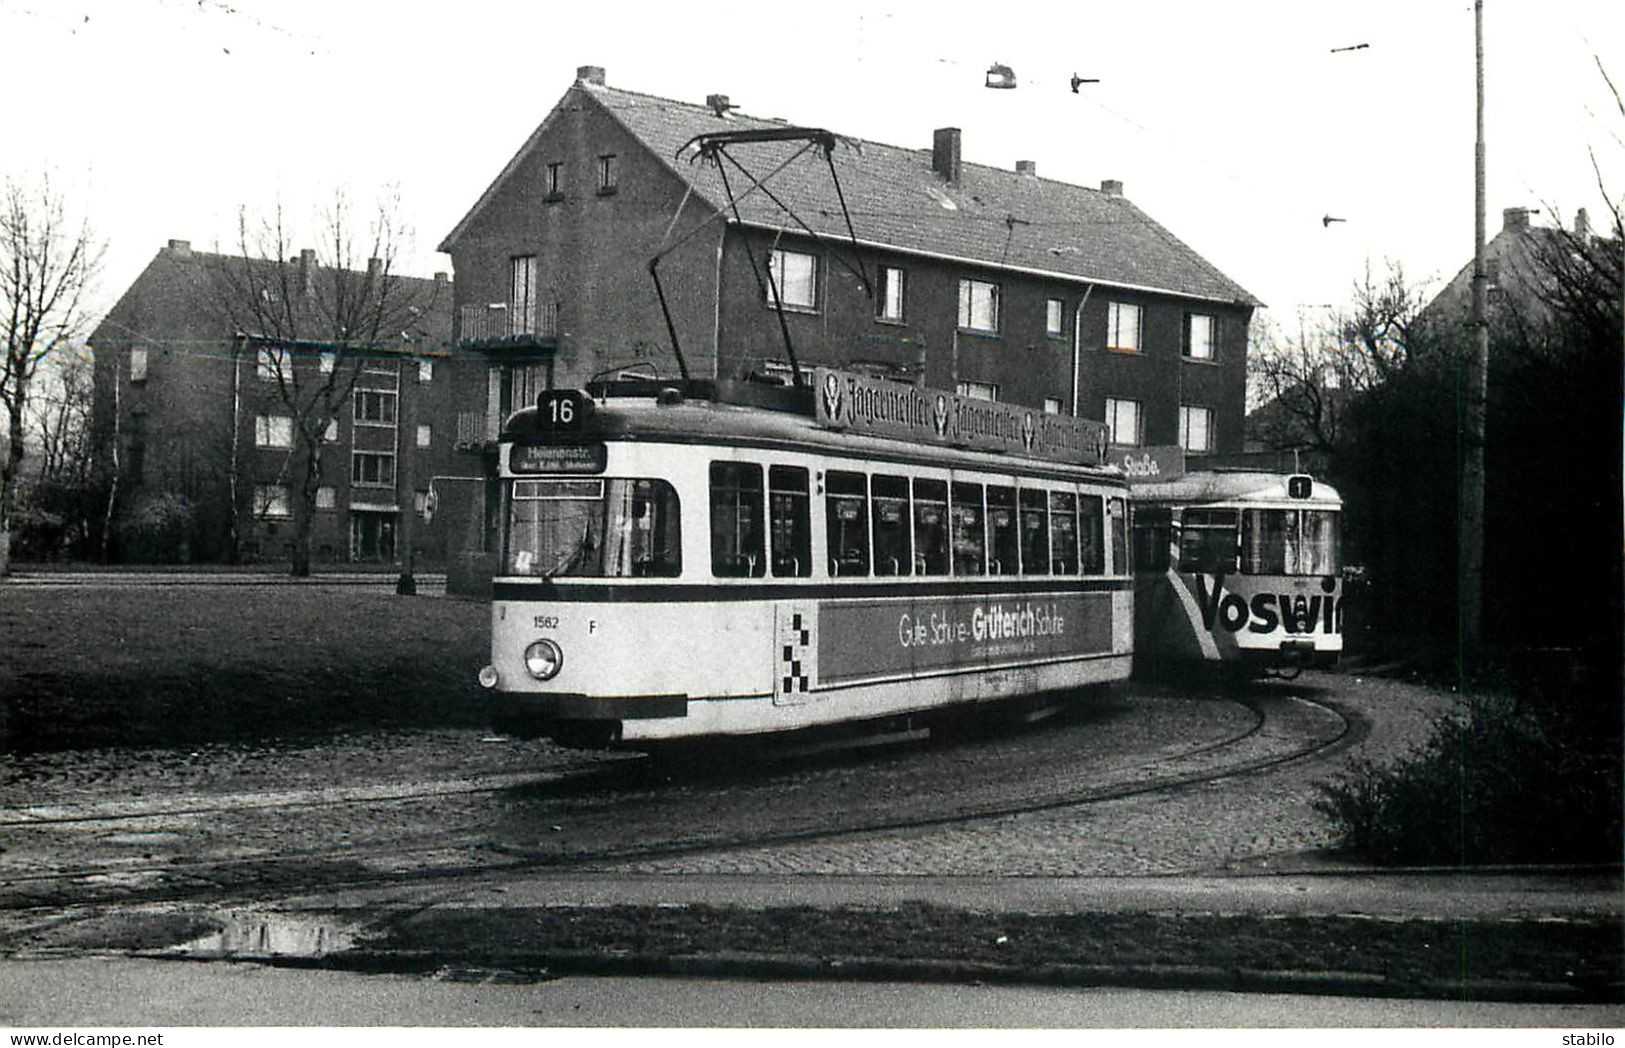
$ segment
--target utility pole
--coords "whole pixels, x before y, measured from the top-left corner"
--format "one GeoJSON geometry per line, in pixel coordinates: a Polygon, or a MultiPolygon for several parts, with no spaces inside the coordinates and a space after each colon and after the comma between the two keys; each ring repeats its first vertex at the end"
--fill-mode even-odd
{"type": "Polygon", "coordinates": [[[1488,363],[1487,278],[1485,254],[1485,181],[1483,0],[1474,0],[1476,84],[1475,203],[1475,248],[1472,284],[1472,325],[1475,343],[1468,365],[1461,435],[1463,456],[1460,486],[1459,537],[1459,643],[1462,657],[1477,656],[1482,644],[1482,596],[1484,549],[1486,408],[1488,363]]]}

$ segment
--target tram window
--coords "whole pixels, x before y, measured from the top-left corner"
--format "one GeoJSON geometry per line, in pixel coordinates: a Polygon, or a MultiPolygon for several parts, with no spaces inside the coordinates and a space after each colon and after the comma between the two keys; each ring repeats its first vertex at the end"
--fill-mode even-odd
{"type": "Polygon", "coordinates": [[[712,571],[716,577],[761,577],[766,570],[763,552],[763,492],[761,467],[755,463],[711,462],[710,480],[712,571]]]}
{"type": "Polygon", "coordinates": [[[826,522],[830,570],[831,576],[869,575],[869,527],[866,474],[831,470],[826,475],[826,522]]]}
{"type": "Polygon", "coordinates": [[[985,571],[983,485],[964,482],[953,482],[950,522],[953,559],[953,573],[957,575],[982,575],[985,571]]]}
{"type": "Polygon", "coordinates": [[[1109,529],[1111,549],[1111,570],[1113,574],[1126,574],[1130,571],[1128,537],[1128,524],[1126,504],[1124,498],[1114,497],[1107,500],[1107,519],[1109,523],[1109,529]]]}
{"type": "Polygon", "coordinates": [[[1098,496],[1084,494],[1079,496],[1079,531],[1080,561],[1085,575],[1099,575],[1105,573],[1104,548],[1104,525],[1102,499],[1098,496]]]}
{"type": "Polygon", "coordinates": [[[1024,574],[1049,574],[1051,569],[1050,532],[1047,507],[1047,494],[1043,489],[1023,488],[1020,492],[1020,528],[1022,551],[1022,566],[1024,574]]]}
{"type": "Polygon", "coordinates": [[[1077,522],[1077,498],[1074,492],[1050,492],[1050,522],[1052,538],[1051,552],[1054,573],[1062,575],[1076,575],[1079,569],[1078,527],[1077,522]]]}
{"type": "Polygon", "coordinates": [[[1243,572],[1249,574],[1287,574],[1297,562],[1298,530],[1298,513],[1294,510],[1245,510],[1243,534],[1243,572]]]}
{"type": "Polygon", "coordinates": [[[947,483],[941,480],[915,479],[913,483],[914,548],[916,573],[923,575],[944,575],[949,572],[948,513],[948,496],[947,483]]]}
{"type": "Polygon", "coordinates": [[[1017,574],[1020,569],[1020,536],[1017,514],[1016,490],[1012,487],[989,486],[986,491],[988,527],[991,545],[991,551],[988,567],[989,574],[1017,574]]]}
{"type": "Polygon", "coordinates": [[[1302,510],[1301,532],[1303,540],[1300,566],[1303,573],[1311,575],[1331,575],[1341,571],[1340,531],[1340,521],[1338,512],[1323,510],[1302,510]]]}
{"type": "Polygon", "coordinates": [[[877,576],[910,575],[913,568],[908,479],[897,476],[874,475],[871,479],[871,495],[873,511],[874,553],[874,571],[877,576]]]}
{"type": "Polygon", "coordinates": [[[1136,572],[1159,574],[1167,570],[1171,562],[1170,548],[1172,528],[1170,511],[1165,507],[1136,507],[1133,512],[1132,535],[1134,568],[1136,572]]]}
{"type": "Polygon", "coordinates": [[[680,514],[677,492],[663,479],[616,479],[606,480],[561,480],[529,479],[513,481],[504,536],[504,566],[509,574],[569,577],[675,576],[681,572],[680,514]]]}
{"type": "Polygon", "coordinates": [[[777,576],[810,577],[812,567],[809,499],[808,490],[809,471],[804,467],[771,466],[769,470],[769,511],[773,574],[777,576]]]}
{"type": "Polygon", "coordinates": [[[1179,571],[1211,574],[1228,574],[1236,571],[1239,541],[1238,528],[1238,511],[1234,509],[1216,509],[1192,508],[1184,511],[1180,536],[1179,571]]]}

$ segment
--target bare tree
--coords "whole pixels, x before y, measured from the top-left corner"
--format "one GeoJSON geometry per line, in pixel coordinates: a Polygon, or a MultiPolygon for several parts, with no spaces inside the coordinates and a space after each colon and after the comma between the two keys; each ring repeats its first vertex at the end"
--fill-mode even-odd
{"type": "Polygon", "coordinates": [[[1387,382],[1405,366],[1416,344],[1417,320],[1425,301],[1423,290],[1408,281],[1399,262],[1390,261],[1381,277],[1374,276],[1368,263],[1362,277],[1353,284],[1351,301],[1346,307],[1321,307],[1300,316],[1296,335],[1266,323],[1255,333],[1248,366],[1251,399],[1262,407],[1254,416],[1251,435],[1278,450],[1311,450],[1335,454],[1345,436],[1345,409],[1351,400],[1387,382]]]}
{"type": "Polygon", "coordinates": [[[337,192],[320,217],[320,248],[294,252],[280,205],[267,219],[253,221],[245,208],[240,215],[238,253],[213,269],[203,305],[238,334],[239,368],[251,368],[274,382],[276,396],[291,422],[291,449],[283,464],[283,478],[292,481],[297,498],[293,500],[294,537],[290,569],[295,576],[310,574],[311,528],[324,466],[324,436],[352,395],[366,361],[382,358],[404,359],[433,304],[430,293],[395,272],[396,260],[406,235],[394,200],[381,201],[367,221],[357,221],[347,197],[337,192]]]}
{"type": "Polygon", "coordinates": [[[0,217],[0,320],[6,326],[0,358],[0,406],[7,420],[7,448],[0,462],[0,578],[9,572],[12,529],[25,450],[24,439],[32,386],[42,363],[72,343],[85,327],[87,293],[100,261],[101,246],[93,240],[87,220],[74,223],[69,217],[65,200],[45,180],[34,190],[8,180],[0,217]]]}

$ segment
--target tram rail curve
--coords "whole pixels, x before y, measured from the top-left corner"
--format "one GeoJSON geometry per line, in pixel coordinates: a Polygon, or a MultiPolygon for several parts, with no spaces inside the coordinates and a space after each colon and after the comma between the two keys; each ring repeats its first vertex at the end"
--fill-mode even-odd
{"type": "Polygon", "coordinates": [[[934,828],[1183,791],[1332,756],[1360,742],[1370,728],[1363,714],[1299,688],[1273,687],[1228,698],[1239,715],[1225,734],[1144,754],[1117,754],[1114,763],[1043,764],[1049,750],[1067,752],[1091,724],[1052,726],[954,745],[857,755],[741,771],[709,769],[681,775],[650,761],[580,759],[552,771],[408,785],[377,784],[316,791],[264,791],[169,803],[153,798],[0,814],[0,835],[168,834],[184,845],[187,832],[232,837],[237,820],[280,821],[275,847],[256,852],[100,857],[30,870],[0,853],[0,911],[18,918],[50,908],[242,899],[303,890],[454,879],[512,872],[611,868],[629,862],[934,828]],[[383,819],[409,810],[429,818],[421,828],[356,840],[311,839],[312,819],[361,812],[383,819]],[[954,779],[954,789],[887,795],[900,763],[930,763],[931,774],[954,779]],[[1035,764],[1025,767],[999,766],[999,755],[1025,747],[1035,764]],[[851,804],[853,790],[867,791],[867,803],[851,804]],[[792,793],[798,804],[774,803],[792,793]]]}

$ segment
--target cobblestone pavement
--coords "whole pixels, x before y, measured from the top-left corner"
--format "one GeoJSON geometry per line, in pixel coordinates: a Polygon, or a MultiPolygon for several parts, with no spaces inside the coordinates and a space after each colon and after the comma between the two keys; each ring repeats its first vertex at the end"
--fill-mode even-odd
{"type": "Polygon", "coordinates": [[[1132,796],[1085,806],[893,833],[860,834],[803,845],[781,845],[606,867],[623,872],[670,874],[777,874],[998,876],[1002,877],[1167,875],[1313,867],[1316,852],[1336,844],[1326,817],[1314,809],[1319,784],[1334,779],[1351,759],[1388,760],[1423,742],[1434,721],[1453,707],[1453,697],[1437,690],[1375,677],[1317,673],[1300,678],[1318,699],[1331,701],[1366,720],[1370,732],[1329,762],[1316,760],[1206,783],[1174,793],[1132,796]]]}

